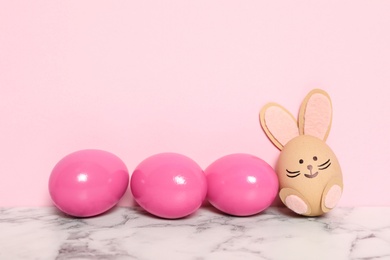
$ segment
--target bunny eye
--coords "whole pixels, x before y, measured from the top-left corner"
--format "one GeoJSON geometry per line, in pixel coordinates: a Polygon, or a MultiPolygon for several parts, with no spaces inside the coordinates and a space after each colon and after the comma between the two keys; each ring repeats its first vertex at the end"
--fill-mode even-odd
{"type": "Polygon", "coordinates": [[[303,159],[300,159],[299,162],[301,164],[303,164],[304,160],[303,162],[303,159]]]}
{"type": "Polygon", "coordinates": [[[315,161],[317,161],[318,157],[317,159],[317,156],[314,156],[313,159],[315,161]]]}

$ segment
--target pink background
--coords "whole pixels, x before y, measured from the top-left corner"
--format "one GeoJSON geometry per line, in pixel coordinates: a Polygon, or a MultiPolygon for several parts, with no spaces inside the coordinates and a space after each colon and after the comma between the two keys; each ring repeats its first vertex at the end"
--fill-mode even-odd
{"type": "MultiPolygon", "coordinates": [[[[99,148],[115,153],[123,159],[131,172],[144,158],[159,152],[178,152],[191,157],[204,168],[221,156],[238,152],[250,153],[262,158],[273,166],[279,152],[267,139],[258,122],[258,112],[265,103],[275,100],[296,114],[303,97],[314,87],[325,88],[333,98],[334,120],[328,143],[338,156],[344,170],[345,190],[340,206],[390,205],[389,135],[390,123],[390,1],[118,1],[0,1],[0,206],[40,206],[51,205],[47,187],[50,173],[56,162],[68,153],[85,148],[99,148]]],[[[132,203],[128,193],[120,205],[128,205],[132,203]]]]}

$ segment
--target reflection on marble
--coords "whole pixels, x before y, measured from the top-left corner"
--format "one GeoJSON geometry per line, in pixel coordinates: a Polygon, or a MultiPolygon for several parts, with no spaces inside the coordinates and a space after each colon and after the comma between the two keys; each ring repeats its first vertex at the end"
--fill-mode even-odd
{"type": "Polygon", "coordinates": [[[97,217],[82,219],[68,217],[53,208],[0,208],[0,259],[225,259],[386,259],[390,259],[390,208],[337,208],[324,216],[316,218],[301,217],[290,214],[288,210],[283,208],[270,208],[264,212],[250,217],[234,217],[221,214],[210,207],[203,208],[191,216],[184,219],[174,220],[159,219],[149,215],[139,208],[116,208],[105,214],[97,217]]]}

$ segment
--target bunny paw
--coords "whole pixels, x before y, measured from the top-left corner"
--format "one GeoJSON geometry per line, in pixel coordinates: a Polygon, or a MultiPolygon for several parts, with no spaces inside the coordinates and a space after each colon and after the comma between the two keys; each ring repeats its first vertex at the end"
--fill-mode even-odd
{"type": "Polygon", "coordinates": [[[341,187],[337,185],[333,185],[329,190],[327,194],[326,195],[324,203],[327,208],[332,209],[336,206],[341,197],[342,192],[342,188],[341,187]]]}
{"type": "Polygon", "coordinates": [[[285,202],[286,206],[293,211],[298,214],[303,214],[307,212],[308,211],[308,207],[307,205],[302,199],[295,195],[290,195],[286,197],[285,202]]]}

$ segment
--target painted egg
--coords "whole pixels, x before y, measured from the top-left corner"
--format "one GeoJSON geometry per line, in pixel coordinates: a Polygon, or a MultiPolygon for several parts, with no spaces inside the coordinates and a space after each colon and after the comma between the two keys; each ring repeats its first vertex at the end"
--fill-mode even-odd
{"type": "MultiPolygon", "coordinates": [[[[340,165],[335,154],[327,144],[318,138],[311,136],[301,135],[289,141],[282,150],[276,165],[276,171],[278,175],[281,189],[287,188],[298,191],[305,200],[294,201],[294,208],[296,208],[295,212],[301,214],[309,216],[318,216],[323,214],[328,211],[336,205],[341,196],[343,184],[342,179],[342,173],[340,165]],[[335,181],[337,191],[333,192],[333,196],[324,197],[324,192],[329,184],[335,181]],[[328,209],[324,208],[323,201],[326,197],[327,205],[334,205],[328,209]],[[305,213],[308,207],[310,208],[310,213],[305,213]],[[303,210],[296,210],[301,207],[303,210]]],[[[281,196],[282,201],[288,204],[282,191],[281,196]]]]}
{"type": "Polygon", "coordinates": [[[260,158],[247,154],[232,154],[223,157],[215,161],[205,170],[208,186],[207,198],[212,205],[221,211],[231,215],[240,216],[247,216],[256,214],[264,210],[270,206],[278,193],[278,181],[277,176],[273,168],[260,158]]]}
{"type": "Polygon", "coordinates": [[[120,158],[111,153],[100,150],[80,150],[66,156],[57,163],[51,173],[49,181],[49,191],[53,202],[60,210],[70,215],[78,217],[88,217],[100,214],[115,206],[124,194],[127,188],[129,181],[129,176],[127,168],[120,158]]]}
{"type": "Polygon", "coordinates": [[[171,219],[181,218],[189,215],[196,211],[202,204],[205,198],[207,190],[207,182],[203,171],[198,164],[186,156],[174,153],[162,153],[150,157],[141,162],[136,168],[132,174],[130,184],[132,193],[136,202],[143,208],[150,213],[159,217],[171,219]]]}

